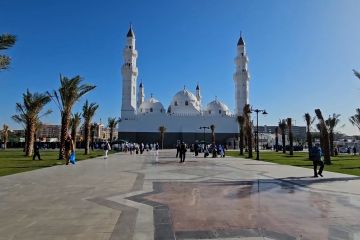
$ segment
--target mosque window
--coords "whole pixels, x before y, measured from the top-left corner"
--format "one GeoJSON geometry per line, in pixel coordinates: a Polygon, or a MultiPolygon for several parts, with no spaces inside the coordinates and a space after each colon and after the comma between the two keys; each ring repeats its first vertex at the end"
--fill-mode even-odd
{"type": "Polygon", "coordinates": [[[178,106],[178,104],[176,100],[174,103],[175,106],[178,106]]]}
{"type": "Polygon", "coordinates": [[[140,108],[140,112],[142,112],[142,108],[140,108]]]}
{"type": "Polygon", "coordinates": [[[150,112],[153,112],[153,108],[150,108],[150,112]]]}
{"type": "Polygon", "coordinates": [[[161,114],[163,111],[163,109],[160,109],[161,114]]]}
{"type": "Polygon", "coordinates": [[[241,56],[244,56],[244,53],[241,53],[241,56]]]}
{"type": "Polygon", "coordinates": [[[221,114],[221,110],[219,110],[219,114],[221,114]]]}
{"type": "Polygon", "coordinates": [[[188,101],[185,101],[185,105],[188,106],[189,105],[188,101]]]}
{"type": "Polygon", "coordinates": [[[211,114],[211,110],[207,111],[210,113],[208,114],[211,114]]]}
{"type": "Polygon", "coordinates": [[[132,46],[130,44],[129,49],[132,49],[132,46]]]}

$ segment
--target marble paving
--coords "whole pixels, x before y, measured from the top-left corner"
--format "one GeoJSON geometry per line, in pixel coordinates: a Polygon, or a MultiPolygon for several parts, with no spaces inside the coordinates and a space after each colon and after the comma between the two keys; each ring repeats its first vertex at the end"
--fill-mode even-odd
{"type": "Polygon", "coordinates": [[[259,161],[235,158],[209,158],[195,157],[188,153],[186,164],[179,164],[172,149],[160,152],[159,163],[156,163],[153,153],[147,152],[143,155],[133,155],[122,153],[111,155],[108,159],[98,158],[80,162],[74,166],[60,166],[7,176],[0,178],[0,239],[112,239],[163,240],[180,239],[186,240],[203,239],[249,240],[268,239],[334,239],[349,240],[360,239],[360,177],[328,172],[324,171],[324,178],[313,179],[311,169],[278,165],[259,161]]]}

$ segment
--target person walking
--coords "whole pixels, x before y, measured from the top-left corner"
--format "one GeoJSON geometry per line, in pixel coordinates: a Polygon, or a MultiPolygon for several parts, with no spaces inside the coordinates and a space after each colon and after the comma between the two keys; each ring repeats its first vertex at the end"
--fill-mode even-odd
{"type": "Polygon", "coordinates": [[[195,156],[198,156],[199,150],[199,146],[197,140],[194,145],[194,148],[195,156]]]}
{"type": "Polygon", "coordinates": [[[180,158],[182,157],[178,155],[182,155],[180,153],[180,148],[181,144],[178,142],[177,141],[176,148],[177,152],[176,153],[176,158],[180,157],[180,158]]]}
{"type": "Polygon", "coordinates": [[[104,145],[104,150],[105,154],[104,159],[107,159],[108,157],[108,151],[111,150],[111,147],[109,142],[107,140],[104,145]]]}
{"type": "Polygon", "coordinates": [[[313,177],[317,178],[319,174],[322,178],[323,177],[322,173],[324,168],[324,163],[322,159],[323,154],[319,144],[317,143],[311,150],[311,158],[313,162],[314,174],[315,175],[313,177]],[[319,171],[317,171],[317,167],[318,165],[320,166],[319,171]]]}
{"type": "Polygon", "coordinates": [[[186,150],[186,145],[183,141],[180,146],[180,163],[184,163],[185,162],[186,154],[187,148],[186,150]]]}
{"type": "Polygon", "coordinates": [[[74,151],[74,145],[70,134],[68,135],[67,136],[65,140],[65,155],[66,165],[68,165],[70,161],[70,156],[74,151]]]}
{"type": "Polygon", "coordinates": [[[38,142],[35,142],[34,145],[34,150],[33,159],[34,161],[37,155],[38,159],[38,160],[42,160],[40,154],[40,147],[38,142]]]}
{"type": "Polygon", "coordinates": [[[155,155],[155,160],[158,164],[159,160],[159,145],[157,141],[155,145],[154,143],[155,153],[154,151],[155,155]]]}

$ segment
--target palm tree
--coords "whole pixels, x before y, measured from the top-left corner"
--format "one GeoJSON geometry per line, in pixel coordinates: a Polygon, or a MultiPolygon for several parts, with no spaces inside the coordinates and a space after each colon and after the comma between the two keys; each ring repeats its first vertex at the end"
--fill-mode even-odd
{"type": "Polygon", "coordinates": [[[315,113],[319,121],[319,124],[318,129],[319,127],[321,137],[323,141],[323,148],[324,160],[325,164],[329,164],[330,166],[331,162],[330,147],[329,134],[325,121],[323,117],[320,109],[315,109],[315,113]]]}
{"type": "Polygon", "coordinates": [[[339,124],[340,120],[339,117],[342,115],[333,113],[333,115],[328,118],[325,122],[326,125],[329,133],[330,151],[331,156],[335,156],[334,147],[334,131],[335,127],[339,124]]]}
{"type": "Polygon", "coordinates": [[[119,121],[119,119],[118,121],[115,117],[113,118],[108,118],[108,126],[110,130],[110,144],[112,143],[113,139],[113,132],[117,125],[119,121]]]}
{"type": "Polygon", "coordinates": [[[95,114],[95,113],[99,106],[95,103],[93,103],[89,104],[87,99],[83,107],[83,111],[82,115],[84,119],[84,129],[85,134],[84,138],[85,142],[85,154],[86,156],[89,152],[89,142],[90,124],[92,119],[95,114]]]}
{"type": "Polygon", "coordinates": [[[280,120],[278,126],[279,124],[279,129],[281,130],[282,140],[282,149],[283,153],[286,153],[286,139],[285,137],[287,124],[285,119],[281,119],[283,120],[280,120]]]}
{"type": "Polygon", "coordinates": [[[244,141],[244,127],[245,119],[244,117],[240,115],[241,116],[237,116],[237,121],[239,125],[239,143],[240,155],[243,155],[244,141]]]}
{"type": "Polygon", "coordinates": [[[51,113],[51,110],[46,111],[45,113],[40,116],[39,115],[45,105],[51,101],[50,97],[45,94],[37,93],[31,94],[28,89],[27,92],[23,94],[23,104],[19,103],[16,103],[16,109],[19,114],[12,116],[13,120],[19,123],[23,123],[25,126],[25,139],[26,145],[25,152],[26,156],[31,156],[33,152],[33,146],[35,138],[35,134],[36,130],[39,126],[41,117],[51,113]]]}
{"type": "Polygon", "coordinates": [[[356,110],[356,114],[350,117],[349,120],[352,124],[352,125],[357,127],[360,131],[360,108],[357,108],[356,110]]]}
{"type": "Polygon", "coordinates": [[[247,141],[248,151],[248,158],[252,158],[253,157],[252,150],[253,145],[252,140],[252,130],[251,113],[251,108],[249,104],[246,104],[243,109],[243,113],[245,124],[245,133],[247,141]]]}
{"type": "Polygon", "coordinates": [[[278,140],[279,142],[278,136],[279,128],[277,127],[275,127],[275,144],[276,152],[278,152],[278,140]]]}
{"type": "Polygon", "coordinates": [[[77,101],[84,95],[95,88],[96,86],[85,84],[80,85],[83,79],[79,76],[76,76],[70,79],[64,76],[60,75],[60,87],[57,92],[54,89],[53,94],[47,93],[53,100],[57,105],[60,111],[61,115],[61,131],[60,142],[59,159],[64,159],[65,155],[65,138],[68,133],[68,130],[70,122],[72,108],[77,101]]]}
{"type": "Polygon", "coordinates": [[[310,160],[310,156],[311,152],[310,153],[312,146],[312,142],[311,127],[312,123],[316,120],[315,119],[314,117],[313,119],[309,113],[305,113],[304,118],[306,123],[307,129],[307,138],[308,150],[309,158],[310,160]]]}
{"type": "MultiPolygon", "coordinates": [[[[0,37],[0,50],[5,50],[11,47],[15,44],[16,40],[16,36],[11,34],[1,34],[0,37]]],[[[0,71],[3,70],[8,69],[9,66],[11,62],[11,58],[5,55],[0,55],[0,71]]]]}
{"type": "Polygon", "coordinates": [[[2,139],[4,143],[4,144],[3,148],[6,149],[7,149],[7,145],[9,133],[9,126],[5,124],[3,126],[2,135],[2,139]]]}
{"type": "Polygon", "coordinates": [[[77,130],[81,122],[81,115],[80,113],[77,113],[73,114],[73,116],[70,121],[71,131],[71,136],[74,142],[74,147],[76,146],[77,132],[77,130]]]}
{"type": "Polygon", "coordinates": [[[290,148],[290,155],[293,155],[293,140],[292,125],[292,118],[287,118],[287,123],[288,133],[290,148]]]}
{"type": "Polygon", "coordinates": [[[161,147],[163,150],[164,135],[166,131],[166,128],[164,126],[160,126],[159,129],[161,139],[161,143],[162,145],[161,146],[163,147],[161,147]]]}
{"type": "Polygon", "coordinates": [[[210,125],[210,128],[212,136],[212,143],[215,144],[215,125],[211,124],[213,125],[210,125]]]}

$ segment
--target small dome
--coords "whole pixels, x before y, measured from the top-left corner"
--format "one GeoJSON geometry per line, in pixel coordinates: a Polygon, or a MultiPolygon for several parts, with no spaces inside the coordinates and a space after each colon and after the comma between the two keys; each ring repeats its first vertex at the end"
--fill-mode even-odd
{"type": "Polygon", "coordinates": [[[206,112],[206,114],[211,115],[230,115],[230,112],[228,107],[223,103],[217,100],[215,100],[211,102],[207,105],[206,112]]]}
{"type": "Polygon", "coordinates": [[[151,98],[146,100],[140,105],[139,109],[139,113],[165,113],[165,110],[163,106],[159,101],[154,98],[151,98]]]}
{"type": "Polygon", "coordinates": [[[182,90],[178,92],[177,92],[173,98],[169,108],[170,108],[171,113],[180,114],[200,114],[200,103],[197,99],[195,95],[189,91],[185,89],[182,90]]]}

